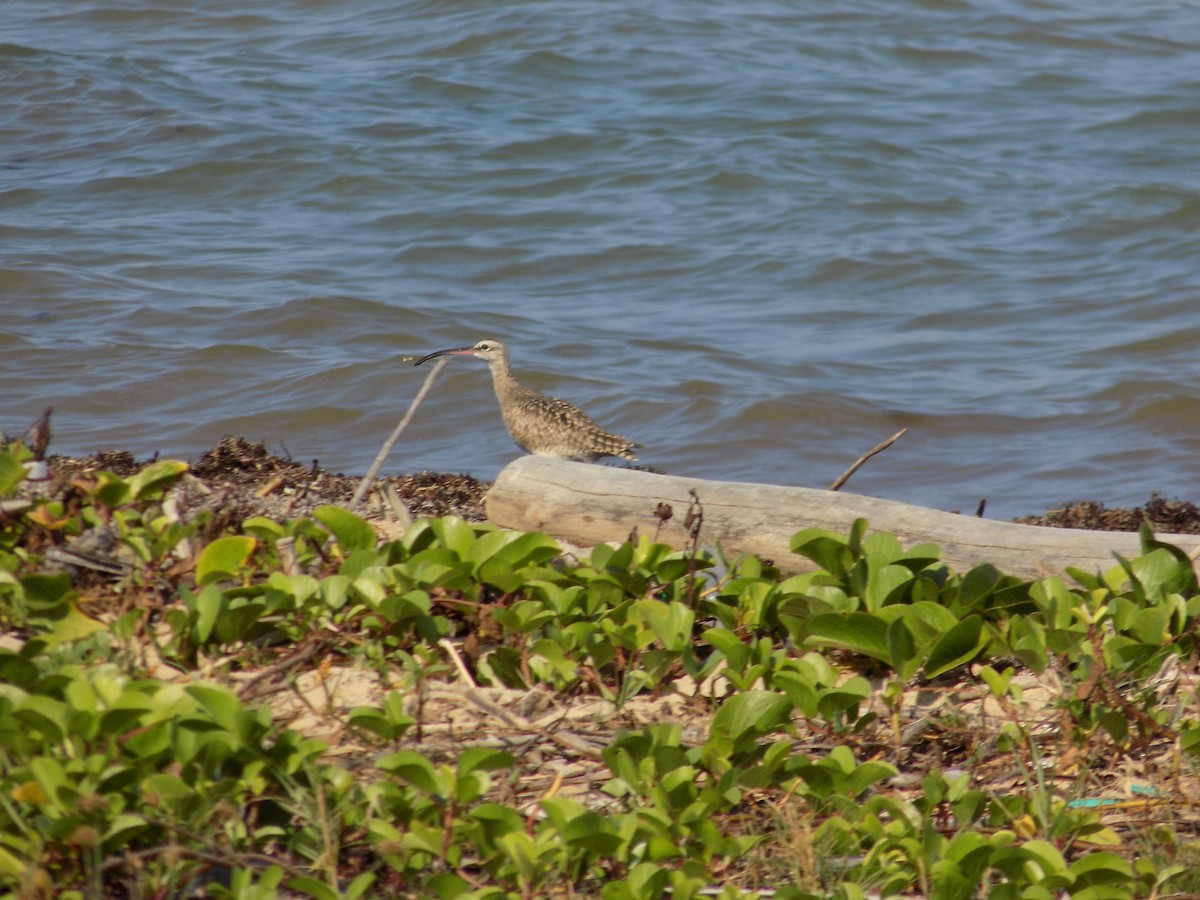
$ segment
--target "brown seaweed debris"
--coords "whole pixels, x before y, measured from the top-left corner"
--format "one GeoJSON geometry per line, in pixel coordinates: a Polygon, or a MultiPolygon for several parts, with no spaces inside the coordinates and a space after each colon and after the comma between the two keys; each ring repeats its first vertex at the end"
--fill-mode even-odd
{"type": "MultiPolygon", "coordinates": [[[[307,515],[323,504],[347,505],[361,479],[323,470],[316,461],[310,466],[271,453],[264,444],[250,442],[241,437],[224,436],[194,464],[175,493],[182,514],[207,509],[215,511],[227,527],[255,515],[279,518],[307,515]]],[[[386,478],[414,517],[428,517],[454,514],[470,521],[484,521],[483,499],[489,484],[464,474],[453,475],[424,472],[416,474],[390,476],[386,478]]],[[[48,461],[56,479],[62,482],[106,470],[127,478],[152,460],[141,462],[125,451],[104,451],[82,458],[51,456],[48,461]]],[[[369,498],[360,512],[370,517],[369,498]]]]}
{"type": "Polygon", "coordinates": [[[1155,532],[1182,534],[1200,534],[1200,508],[1188,501],[1166,499],[1155,492],[1143,507],[1108,509],[1103,503],[1092,500],[1071,502],[1047,511],[1044,515],[1023,517],[1013,520],[1019,523],[1052,527],[1106,531],[1138,531],[1143,521],[1148,521],[1155,532]]]}

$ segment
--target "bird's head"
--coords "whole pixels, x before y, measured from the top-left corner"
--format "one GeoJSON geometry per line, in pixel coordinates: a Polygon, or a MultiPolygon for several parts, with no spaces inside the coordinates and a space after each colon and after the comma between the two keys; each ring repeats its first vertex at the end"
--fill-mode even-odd
{"type": "Polygon", "coordinates": [[[445,349],[427,355],[418,360],[414,365],[419,365],[428,360],[447,355],[470,355],[485,360],[490,364],[494,361],[507,361],[507,351],[505,345],[499,340],[490,338],[481,340],[469,347],[445,349]]]}

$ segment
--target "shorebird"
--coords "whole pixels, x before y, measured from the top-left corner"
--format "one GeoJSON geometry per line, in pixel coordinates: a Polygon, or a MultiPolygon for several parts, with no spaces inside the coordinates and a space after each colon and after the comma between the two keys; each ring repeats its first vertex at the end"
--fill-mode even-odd
{"type": "Polygon", "coordinates": [[[593,462],[603,457],[612,456],[632,461],[638,458],[630,451],[638,445],[621,436],[604,431],[588,416],[568,402],[541,394],[520,384],[511,373],[507,349],[503,341],[488,338],[468,347],[441,350],[422,357],[414,365],[419,365],[431,359],[448,355],[476,356],[488,363],[503,419],[511,435],[518,445],[529,453],[578,461],[593,462]]]}

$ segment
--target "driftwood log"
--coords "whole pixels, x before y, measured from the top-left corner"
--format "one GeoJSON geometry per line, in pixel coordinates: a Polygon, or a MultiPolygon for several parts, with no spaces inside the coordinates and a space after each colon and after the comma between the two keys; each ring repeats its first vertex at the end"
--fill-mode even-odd
{"type": "MultiPolygon", "coordinates": [[[[865,496],[807,488],[703,480],[526,455],[503,468],[484,501],[488,519],[506,528],[543,532],[581,545],[627,540],[633,531],[681,549],[689,545],[690,535],[684,521],[694,492],[702,511],[701,546],[719,546],[731,557],[747,552],[771,561],[788,574],[813,568],[811,562],[790,552],[789,541],[796,531],[814,526],[845,534],[856,518],[867,518],[872,530],[894,533],[906,547],[928,541],[941,547],[943,561],[959,572],[987,562],[1008,574],[1031,579],[1061,573],[1067,566],[1093,572],[1115,566],[1114,552],[1131,559],[1141,554],[1138,534],[1061,529],[994,521],[865,496]],[[662,503],[670,507],[671,516],[664,521],[662,503]]],[[[1200,535],[1157,535],[1190,553],[1200,542],[1200,535]]]]}

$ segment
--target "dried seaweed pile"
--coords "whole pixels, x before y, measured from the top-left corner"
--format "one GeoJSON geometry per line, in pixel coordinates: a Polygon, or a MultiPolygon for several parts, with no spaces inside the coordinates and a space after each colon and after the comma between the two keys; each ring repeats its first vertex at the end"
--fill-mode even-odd
{"type": "MultiPolygon", "coordinates": [[[[181,513],[188,514],[204,508],[217,512],[227,527],[252,516],[283,518],[308,514],[323,504],[348,504],[360,478],[325,471],[315,462],[310,466],[271,454],[264,444],[247,442],[244,438],[225,436],[193,465],[180,492],[181,513]]],[[[453,475],[424,472],[385,478],[415,518],[455,514],[469,521],[483,521],[483,497],[489,485],[465,474],[453,475]]],[[[50,456],[50,468],[59,482],[105,469],[126,478],[146,464],[124,451],[106,451],[82,458],[50,456]]]]}

